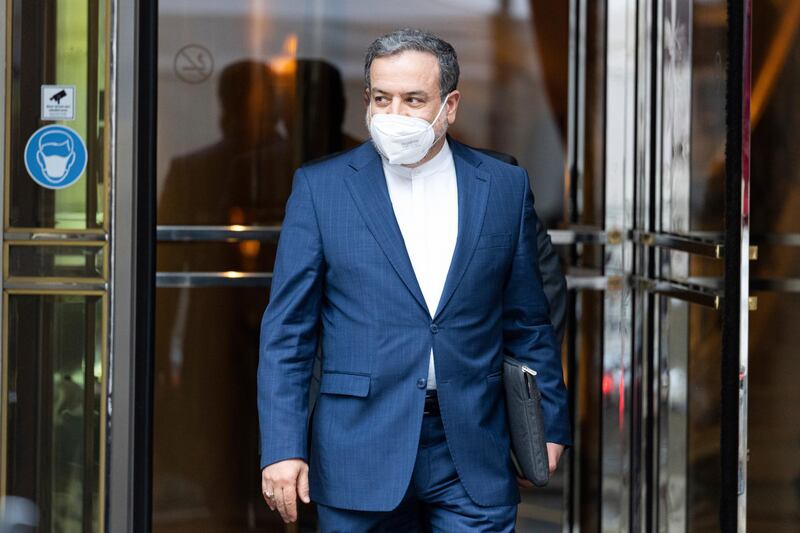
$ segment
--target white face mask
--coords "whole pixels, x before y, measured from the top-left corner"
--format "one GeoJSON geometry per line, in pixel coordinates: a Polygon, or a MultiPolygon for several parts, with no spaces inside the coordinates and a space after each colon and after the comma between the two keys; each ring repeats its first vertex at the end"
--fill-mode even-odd
{"type": "Polygon", "coordinates": [[[377,114],[372,116],[369,122],[369,131],[376,148],[390,164],[400,164],[407,165],[414,164],[422,160],[438,139],[435,134],[434,127],[446,105],[446,99],[436,116],[431,123],[421,118],[392,114],[377,114]]]}
{"type": "Polygon", "coordinates": [[[37,154],[37,159],[42,170],[50,181],[59,181],[67,175],[76,158],[74,151],[67,156],[53,155],[44,155],[40,150],[37,154]]]}

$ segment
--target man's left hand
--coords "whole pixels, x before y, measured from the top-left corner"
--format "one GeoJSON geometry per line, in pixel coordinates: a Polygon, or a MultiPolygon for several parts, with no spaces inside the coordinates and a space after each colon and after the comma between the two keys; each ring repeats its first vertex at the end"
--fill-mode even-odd
{"type": "MultiPolygon", "coordinates": [[[[550,475],[552,476],[556,470],[561,456],[565,448],[563,445],[555,443],[546,443],[548,455],[549,467],[550,475]]],[[[533,483],[526,479],[517,477],[518,486],[521,488],[532,488],[534,487],[533,483]]]]}
{"type": "Polygon", "coordinates": [[[562,454],[565,448],[563,444],[551,443],[547,442],[546,445],[548,454],[549,466],[549,470],[551,477],[556,470],[562,454]]]}

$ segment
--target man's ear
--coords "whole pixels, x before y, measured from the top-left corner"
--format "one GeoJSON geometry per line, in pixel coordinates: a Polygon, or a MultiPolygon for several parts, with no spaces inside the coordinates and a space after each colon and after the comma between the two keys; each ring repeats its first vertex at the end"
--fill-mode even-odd
{"type": "Polygon", "coordinates": [[[446,106],[447,119],[449,124],[453,124],[455,121],[460,100],[460,92],[457,90],[452,91],[448,98],[446,106]]]}
{"type": "Polygon", "coordinates": [[[370,102],[370,94],[369,89],[367,89],[365,88],[363,95],[363,101],[365,106],[368,106],[370,102]]]}

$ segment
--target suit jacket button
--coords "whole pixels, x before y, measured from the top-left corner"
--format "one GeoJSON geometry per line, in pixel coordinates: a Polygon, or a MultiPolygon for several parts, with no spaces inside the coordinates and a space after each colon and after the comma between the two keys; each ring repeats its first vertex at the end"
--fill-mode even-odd
{"type": "Polygon", "coordinates": [[[427,380],[424,378],[419,378],[417,382],[417,387],[421,389],[423,389],[425,388],[427,384],[427,380]]]}
{"type": "Polygon", "coordinates": [[[436,325],[435,323],[430,325],[430,331],[435,334],[438,333],[439,329],[437,323],[436,325]]]}

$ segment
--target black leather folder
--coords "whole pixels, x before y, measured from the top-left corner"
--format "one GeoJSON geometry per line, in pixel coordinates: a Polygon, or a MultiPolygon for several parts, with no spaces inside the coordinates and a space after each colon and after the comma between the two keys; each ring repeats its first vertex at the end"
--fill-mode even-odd
{"type": "Polygon", "coordinates": [[[512,457],[519,477],[527,479],[537,486],[545,486],[549,480],[549,463],[544,433],[544,426],[541,405],[541,395],[536,383],[536,372],[520,361],[506,354],[504,360],[503,379],[505,391],[507,412],[511,439],[512,457]]]}

